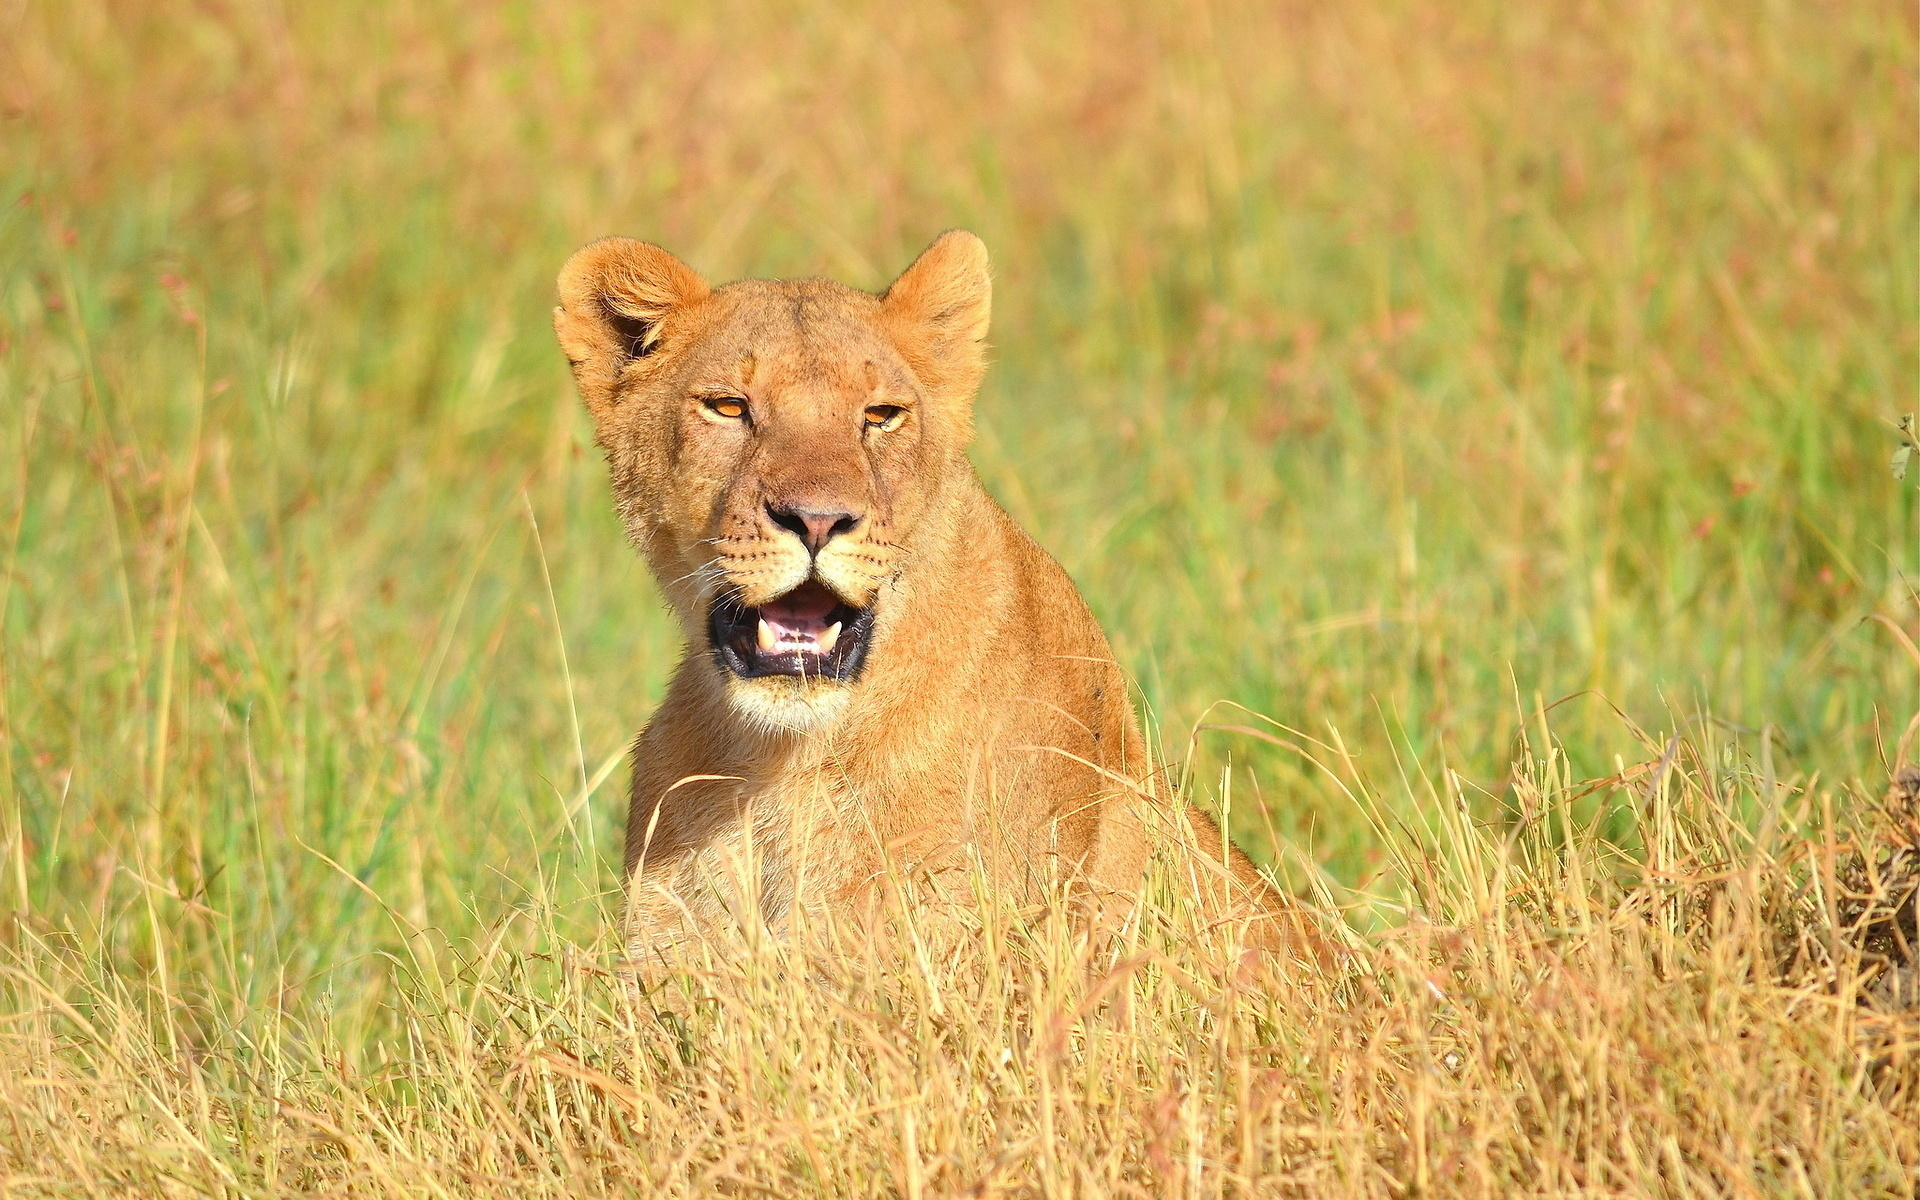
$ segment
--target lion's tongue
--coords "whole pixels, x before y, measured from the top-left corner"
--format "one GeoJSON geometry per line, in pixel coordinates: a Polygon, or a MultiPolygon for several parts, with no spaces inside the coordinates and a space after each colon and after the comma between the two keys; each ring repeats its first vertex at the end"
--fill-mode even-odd
{"type": "Polygon", "coordinates": [[[824,655],[831,652],[842,630],[839,622],[827,624],[827,618],[839,604],[837,598],[824,587],[809,583],[759,609],[757,636],[760,649],[765,653],[783,648],[805,650],[824,655]]]}

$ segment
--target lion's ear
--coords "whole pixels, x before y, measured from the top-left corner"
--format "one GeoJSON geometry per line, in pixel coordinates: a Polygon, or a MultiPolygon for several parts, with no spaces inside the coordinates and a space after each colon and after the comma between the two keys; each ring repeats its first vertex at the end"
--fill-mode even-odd
{"type": "Polygon", "coordinates": [[[882,308],[896,343],[922,381],[937,393],[964,402],[971,399],[985,370],[985,340],[990,318],[991,288],[987,250],[979,238],[961,229],[943,233],[882,293],[882,308]]]}
{"type": "Polygon", "coordinates": [[[621,373],[630,362],[647,357],[660,347],[661,326],[674,311],[707,297],[710,285],[675,256],[656,246],[628,238],[607,238],[589,244],[567,259],[556,282],[561,303],[554,311],[555,332],[570,364],[582,398],[597,423],[617,406],[621,373]]]}

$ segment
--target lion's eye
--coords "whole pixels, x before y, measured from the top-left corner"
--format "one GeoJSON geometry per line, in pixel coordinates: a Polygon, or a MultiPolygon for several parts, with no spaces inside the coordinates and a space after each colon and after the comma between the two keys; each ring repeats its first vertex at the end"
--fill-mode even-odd
{"type": "Polygon", "coordinates": [[[897,428],[903,421],[906,415],[906,410],[900,406],[888,405],[871,405],[866,408],[864,414],[864,422],[867,428],[889,431],[897,428]]]}
{"type": "Polygon", "coordinates": [[[747,403],[743,398],[732,396],[720,396],[706,399],[705,404],[708,411],[719,417],[729,419],[743,419],[747,414],[747,403]]]}

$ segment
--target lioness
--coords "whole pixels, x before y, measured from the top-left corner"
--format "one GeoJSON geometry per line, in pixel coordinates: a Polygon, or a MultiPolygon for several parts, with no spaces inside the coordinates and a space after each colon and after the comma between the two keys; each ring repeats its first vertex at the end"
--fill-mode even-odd
{"type": "MultiPolygon", "coordinates": [[[[1142,735],[1106,639],[1066,574],[983,490],[966,455],[990,315],[988,256],[978,237],[956,230],[941,236],[879,296],[824,280],[748,280],[714,288],[666,250],[630,239],[605,238],[573,254],[559,274],[555,329],[609,464],[618,511],[683,626],[686,648],[663,703],[635,744],[626,844],[628,944],[637,952],[669,942],[738,905],[753,904],[777,926],[800,904],[848,905],[888,868],[936,871],[980,862],[998,883],[1035,895],[1052,879],[1086,894],[1127,900],[1143,882],[1157,796],[1142,735]]],[[[1212,893],[1278,900],[1248,860],[1234,850],[1212,893]]],[[[1221,846],[1218,831],[1203,814],[1185,813],[1201,845],[1221,846]]]]}

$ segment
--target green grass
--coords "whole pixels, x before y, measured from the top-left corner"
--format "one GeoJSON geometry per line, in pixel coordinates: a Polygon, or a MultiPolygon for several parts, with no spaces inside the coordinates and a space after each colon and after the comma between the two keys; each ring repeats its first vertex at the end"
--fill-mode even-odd
{"type": "MultiPolygon", "coordinates": [[[[1685,761],[1721,861],[1757,853],[1737,830],[1838,829],[1914,750],[1920,678],[1895,632],[1919,638],[1920,502],[1886,467],[1920,364],[1920,208],[1912,13],[1891,4],[1155,5],[580,5],[210,6],[26,0],[0,9],[0,954],[0,1077],[77,1071],[133,1106],[156,1147],[196,1130],[228,1174],[130,1150],[35,1162],[106,1103],[70,1080],[0,1122],[0,1195],[325,1189],[260,1167],[239,1114],[276,1055],[332,1078],[342,1112],[406,1123],[431,1089],[409,1008],[481,984],[453,973],[471,940],[504,928],[511,953],[607,952],[625,769],[609,764],[655,704],[679,647],[643,568],[622,543],[598,460],[548,327],[552,273],[578,243],[615,231],[661,242],[713,278],[820,273],[878,288],[941,228],[973,228],[996,256],[995,349],[974,457],[989,489],[1067,566],[1107,628],[1166,747],[1205,804],[1230,799],[1239,840],[1389,948],[1424,893],[1406,834],[1463,805],[1494,844],[1542,819],[1527,774],[1557,762],[1567,822],[1549,844],[1603,838],[1610,871],[1660,859],[1636,786],[1576,787],[1658,759],[1673,733],[1709,750],[1685,761]],[[1344,746],[1351,762],[1330,773],[1271,741],[1202,725],[1257,725],[1223,701],[1344,746]],[[90,1045],[215,1081],[147,1100],[90,1045]]],[[[1798,1153],[1915,1159],[1868,1111],[1911,1112],[1850,1080],[1799,1099],[1823,1123],[1798,1153]]],[[[1385,1136],[1350,1146],[1357,1195],[1421,1178],[1410,1143],[1385,1136]]],[[[370,1172],[356,1186],[424,1194],[481,1188],[450,1174],[370,1172]]],[[[551,1000],[554,984],[524,957],[511,986],[551,1000]]],[[[1410,1092],[1388,1089],[1380,1127],[1403,1130],[1410,1092]]],[[[798,1191],[777,1156],[742,1175],[798,1191]]],[[[1805,1054],[1810,1079],[1851,1058],[1805,1054]]]]}

